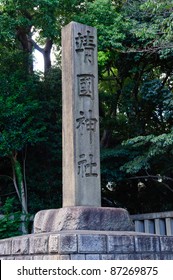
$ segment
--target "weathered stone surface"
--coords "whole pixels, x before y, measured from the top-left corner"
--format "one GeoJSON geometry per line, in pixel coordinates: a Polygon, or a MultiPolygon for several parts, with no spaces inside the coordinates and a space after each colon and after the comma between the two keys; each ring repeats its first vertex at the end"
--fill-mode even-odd
{"type": "Polygon", "coordinates": [[[118,253],[114,255],[114,260],[141,260],[141,255],[137,254],[124,254],[118,253]]]}
{"type": "Polygon", "coordinates": [[[145,236],[136,236],[135,239],[135,243],[136,251],[139,252],[156,252],[160,251],[160,242],[159,237],[155,237],[153,236],[149,237],[145,236]]]}
{"type": "MultiPolygon", "coordinates": [[[[33,258],[33,260],[43,260],[44,256],[45,255],[34,255],[33,258]]],[[[47,254],[46,257],[48,258],[47,254]]]]}
{"type": "Polygon", "coordinates": [[[84,254],[71,254],[71,260],[85,260],[86,259],[86,255],[84,254]]]}
{"type": "Polygon", "coordinates": [[[116,252],[126,253],[126,252],[130,253],[134,252],[135,249],[134,244],[134,240],[133,236],[108,236],[108,253],[118,253],[116,252]]]}
{"type": "Polygon", "coordinates": [[[24,255],[29,253],[29,239],[27,238],[16,238],[12,240],[12,253],[15,254],[19,254],[24,255]]]}
{"type": "Polygon", "coordinates": [[[62,260],[70,260],[70,255],[59,255],[59,258],[57,259],[62,260]]]}
{"type": "Polygon", "coordinates": [[[101,260],[114,260],[115,259],[115,255],[113,254],[101,254],[100,257],[101,260]]]}
{"type": "Polygon", "coordinates": [[[143,260],[160,260],[161,258],[160,254],[158,253],[150,253],[152,252],[148,253],[150,252],[146,253],[140,254],[140,259],[143,260]]]}
{"type": "Polygon", "coordinates": [[[167,253],[169,254],[163,253],[161,254],[160,255],[160,260],[173,260],[173,254],[169,253],[171,254],[167,253]]]}
{"type": "Polygon", "coordinates": [[[55,254],[55,255],[50,254],[52,255],[44,255],[42,259],[45,260],[59,260],[59,255],[55,254]]]}
{"type": "Polygon", "coordinates": [[[169,252],[173,252],[173,236],[169,237],[163,236],[164,237],[160,237],[161,249],[161,251],[169,252]]]}
{"type": "Polygon", "coordinates": [[[62,254],[73,253],[77,252],[77,236],[74,234],[65,234],[63,235],[64,234],[60,235],[59,246],[59,253],[62,254]]]}
{"type": "Polygon", "coordinates": [[[33,234],[30,240],[29,251],[30,249],[30,254],[44,254],[48,252],[48,237],[46,234],[45,236],[43,235],[35,236],[33,234]]]}
{"type": "Polygon", "coordinates": [[[126,210],[119,208],[110,208],[104,207],[106,208],[96,207],[66,207],[61,209],[49,210],[44,210],[37,213],[34,220],[34,233],[45,232],[51,232],[65,230],[98,230],[102,231],[106,230],[113,231],[129,231],[134,229],[134,226],[126,210]]]}
{"type": "Polygon", "coordinates": [[[78,252],[81,253],[106,253],[107,248],[106,237],[105,235],[95,235],[97,234],[89,235],[90,234],[86,235],[83,234],[78,236],[78,252]]]}
{"type": "Polygon", "coordinates": [[[1,240],[0,243],[0,254],[3,255],[9,255],[11,254],[12,246],[12,240],[10,239],[3,239],[5,240],[1,240]]]}
{"type": "Polygon", "coordinates": [[[55,233],[36,234],[6,239],[0,241],[0,259],[5,260],[26,260],[30,259],[37,260],[84,260],[86,259],[111,260],[173,260],[173,250],[172,245],[173,237],[168,237],[164,236],[162,237],[155,235],[135,233],[136,232],[99,231],[79,230],[73,231],[63,231],[55,233]],[[28,238],[30,251],[26,255],[27,242],[28,238]],[[134,252],[133,249],[133,239],[137,241],[134,252]],[[55,244],[55,250],[52,248],[55,244]],[[161,247],[160,244],[160,239],[161,241],[161,247]]]}
{"type": "Polygon", "coordinates": [[[86,254],[86,260],[100,260],[100,255],[98,254],[86,254]]]}
{"type": "Polygon", "coordinates": [[[70,206],[101,206],[100,168],[100,154],[99,131],[98,88],[97,50],[97,32],[95,28],[74,22],[72,22],[62,29],[62,72],[63,126],[63,207],[70,206]]]}
{"type": "Polygon", "coordinates": [[[52,253],[58,253],[59,249],[60,235],[56,235],[58,234],[54,235],[50,235],[48,244],[49,252],[52,253]]]}
{"type": "Polygon", "coordinates": [[[44,255],[42,259],[45,260],[70,260],[70,255],[44,255]]]}

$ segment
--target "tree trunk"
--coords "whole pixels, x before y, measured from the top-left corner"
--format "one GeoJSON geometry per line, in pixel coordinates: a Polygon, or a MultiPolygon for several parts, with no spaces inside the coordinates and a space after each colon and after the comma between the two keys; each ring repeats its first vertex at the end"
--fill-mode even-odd
{"type": "Polygon", "coordinates": [[[46,40],[45,47],[43,48],[38,45],[31,37],[30,40],[30,41],[33,47],[43,55],[44,65],[44,74],[45,74],[50,70],[51,66],[51,52],[53,44],[53,40],[48,38],[46,40]]]}
{"type": "Polygon", "coordinates": [[[26,55],[26,69],[28,69],[28,72],[31,73],[33,72],[33,60],[31,59],[32,53],[32,44],[30,38],[28,34],[30,33],[30,27],[26,28],[18,27],[17,30],[17,37],[21,44],[22,49],[23,51],[26,55]]]}
{"type": "Polygon", "coordinates": [[[11,160],[12,164],[13,178],[13,182],[22,207],[21,224],[21,229],[23,234],[27,234],[28,233],[27,224],[26,226],[25,218],[26,214],[28,214],[27,204],[26,197],[26,193],[24,184],[22,171],[20,163],[17,159],[17,152],[15,152],[12,157],[11,160]]]}
{"type": "Polygon", "coordinates": [[[50,70],[51,66],[51,52],[53,43],[51,39],[47,39],[46,42],[45,46],[43,50],[44,64],[44,72],[45,74],[50,70]]]}
{"type": "Polygon", "coordinates": [[[108,148],[110,145],[110,141],[112,134],[110,130],[105,129],[102,136],[100,143],[101,147],[108,148]]]}
{"type": "Polygon", "coordinates": [[[20,200],[22,208],[22,213],[27,214],[28,212],[27,208],[27,204],[25,194],[25,190],[23,180],[23,176],[21,166],[18,160],[17,159],[17,153],[15,153],[12,158],[12,162],[13,166],[12,165],[13,171],[13,177],[15,182],[15,186],[17,184],[18,191],[20,198],[20,200]]]}

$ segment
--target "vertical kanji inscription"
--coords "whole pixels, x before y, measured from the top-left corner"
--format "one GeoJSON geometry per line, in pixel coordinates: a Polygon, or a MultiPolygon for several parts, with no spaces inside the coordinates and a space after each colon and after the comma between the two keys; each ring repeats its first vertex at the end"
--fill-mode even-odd
{"type": "Polygon", "coordinates": [[[73,22],[62,29],[62,59],[63,93],[63,206],[101,206],[100,168],[99,132],[98,87],[97,52],[97,34],[96,29],[88,26],[73,22]]]}

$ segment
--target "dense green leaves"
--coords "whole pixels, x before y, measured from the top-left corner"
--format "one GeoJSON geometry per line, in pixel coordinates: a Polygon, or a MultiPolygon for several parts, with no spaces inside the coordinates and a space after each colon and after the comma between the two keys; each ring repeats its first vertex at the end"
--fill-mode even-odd
{"type": "MultiPolygon", "coordinates": [[[[171,129],[171,132],[166,134],[166,133],[162,134],[158,136],[151,135],[145,136],[139,136],[135,138],[128,140],[123,143],[126,146],[131,147],[136,150],[141,148],[140,152],[140,156],[135,157],[133,160],[127,163],[122,167],[121,168],[122,170],[126,170],[127,173],[135,174],[141,170],[147,170],[151,169],[154,164],[158,161],[158,165],[162,165],[162,170],[159,171],[163,174],[166,174],[166,170],[164,170],[164,162],[161,162],[170,158],[170,162],[169,167],[170,171],[173,167],[172,163],[173,153],[173,132],[171,129]],[[166,155],[169,158],[165,158],[166,155]]],[[[156,170],[154,171],[158,171],[160,170],[156,170]]]]}
{"type": "Polygon", "coordinates": [[[37,99],[34,100],[34,94],[32,91],[32,89],[36,90],[36,82],[34,89],[34,85],[31,85],[31,78],[28,83],[26,78],[24,82],[16,76],[18,75],[12,75],[8,77],[1,75],[0,91],[1,91],[0,101],[0,105],[2,109],[0,113],[0,126],[1,130],[0,137],[0,155],[10,155],[14,150],[19,151],[26,145],[30,143],[35,143],[41,140],[44,140],[42,133],[45,129],[44,124],[41,124],[39,118],[39,112],[41,109],[37,99]]]}
{"type": "Polygon", "coordinates": [[[14,199],[12,198],[7,198],[7,199],[4,205],[1,210],[2,215],[0,215],[0,239],[5,238],[16,236],[21,234],[21,228],[20,230],[21,222],[21,213],[19,212],[14,212],[13,206],[14,202],[14,199]]]}
{"type": "MultiPolygon", "coordinates": [[[[98,1],[98,0],[87,3],[87,14],[82,17],[78,16],[77,19],[81,22],[89,24],[98,28],[98,52],[99,70],[100,114],[102,155],[101,159],[102,167],[102,184],[105,191],[105,186],[108,181],[113,182],[114,190],[116,193],[115,201],[118,203],[116,199],[126,186],[126,190],[130,196],[133,187],[137,194],[139,190],[137,187],[140,179],[145,185],[147,191],[154,186],[164,189],[168,187],[171,196],[172,181],[164,179],[161,183],[157,180],[153,180],[159,173],[162,176],[173,178],[172,167],[172,119],[173,115],[172,106],[172,54],[171,23],[172,11],[170,5],[171,1],[158,1],[126,1],[120,5],[114,5],[112,1],[98,1]]],[[[147,205],[137,211],[152,211],[152,204],[158,209],[162,207],[158,199],[158,204],[152,201],[151,205],[147,205]]],[[[121,200],[124,205],[131,208],[130,203],[127,198],[121,200]]],[[[106,192],[107,198],[111,199],[115,194],[112,192],[106,192]]]]}

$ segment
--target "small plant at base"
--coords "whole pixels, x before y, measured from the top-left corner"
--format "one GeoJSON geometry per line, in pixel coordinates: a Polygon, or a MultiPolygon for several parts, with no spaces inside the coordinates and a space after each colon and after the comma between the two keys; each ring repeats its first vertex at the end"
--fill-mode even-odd
{"type": "Polygon", "coordinates": [[[14,198],[7,198],[5,203],[2,207],[1,210],[3,214],[1,215],[0,220],[0,239],[7,238],[19,235],[21,234],[20,226],[21,224],[21,212],[13,212],[13,210],[14,198]]]}

